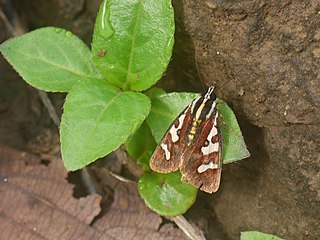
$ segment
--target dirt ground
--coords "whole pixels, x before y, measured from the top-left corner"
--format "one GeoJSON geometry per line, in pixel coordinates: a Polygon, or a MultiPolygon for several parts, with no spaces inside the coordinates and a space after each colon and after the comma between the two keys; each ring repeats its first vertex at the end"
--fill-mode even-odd
{"type": "MultiPolygon", "coordinates": [[[[207,239],[238,239],[241,231],[255,230],[273,234],[286,239],[320,239],[320,73],[320,2],[316,0],[301,1],[251,0],[247,1],[205,0],[201,1],[183,0],[173,0],[176,22],[176,34],[173,58],[167,72],[159,85],[170,91],[199,91],[203,89],[200,77],[206,86],[216,85],[218,96],[226,101],[233,109],[239,121],[249,150],[252,156],[248,159],[224,166],[220,189],[215,195],[200,194],[196,203],[186,215],[187,219],[203,230],[207,239]]],[[[52,123],[46,109],[42,104],[37,91],[25,83],[1,56],[0,63],[0,144],[35,154],[48,155],[57,155],[59,151],[59,139],[57,127],[52,123]]],[[[68,1],[58,0],[40,1],[14,0],[14,5],[28,30],[50,25],[69,29],[90,45],[95,17],[100,1],[72,0],[68,1]]],[[[49,96],[59,114],[61,114],[64,95],[56,94],[49,96]]],[[[0,20],[0,43],[11,35],[0,20]]],[[[68,178],[81,189],[76,174],[68,178]]],[[[107,204],[113,201],[106,197],[103,203],[107,204]]],[[[100,173],[96,167],[93,171],[98,177],[100,173]]],[[[109,206],[102,207],[107,211],[109,206]]]]}

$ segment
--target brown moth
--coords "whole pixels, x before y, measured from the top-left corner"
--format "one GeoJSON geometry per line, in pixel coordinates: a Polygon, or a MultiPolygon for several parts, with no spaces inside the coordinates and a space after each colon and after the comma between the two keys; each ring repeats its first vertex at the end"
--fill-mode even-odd
{"type": "Polygon", "coordinates": [[[160,173],[167,173],[180,170],[182,177],[182,181],[189,183],[203,191],[210,193],[216,192],[219,187],[221,174],[222,162],[221,156],[222,152],[222,138],[220,124],[220,118],[219,113],[216,107],[216,96],[214,92],[214,88],[212,85],[206,93],[193,100],[174,121],[160,142],[152,156],[150,162],[151,169],[160,173]]]}

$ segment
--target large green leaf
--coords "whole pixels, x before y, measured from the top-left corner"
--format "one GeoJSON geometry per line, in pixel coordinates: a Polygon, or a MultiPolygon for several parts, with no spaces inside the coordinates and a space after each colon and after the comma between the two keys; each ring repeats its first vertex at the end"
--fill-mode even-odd
{"type": "Polygon", "coordinates": [[[89,79],[100,78],[100,75],[96,69],[92,61],[92,56],[88,47],[77,37],[70,32],[59,28],[49,27],[38,29],[19,37],[7,41],[0,46],[0,50],[5,57],[26,82],[33,86],[43,90],[57,92],[68,92],[74,84],[83,79],[89,79]]]}
{"type": "Polygon", "coordinates": [[[241,240],[282,240],[282,239],[273,235],[260,232],[254,231],[249,231],[245,232],[241,232],[241,240]]]}
{"type": "MultiPolygon", "coordinates": [[[[181,112],[196,96],[194,93],[172,93],[168,94],[157,95],[151,98],[152,102],[152,107],[149,115],[147,119],[147,122],[150,127],[151,131],[155,138],[156,142],[160,141],[167,130],[174,120],[181,112]]],[[[218,99],[217,107],[221,116],[222,138],[223,149],[222,154],[223,163],[225,164],[249,157],[250,155],[246,147],[240,128],[233,112],[224,101],[218,99]]]]}
{"type": "Polygon", "coordinates": [[[173,9],[171,5],[171,0],[150,0],[146,1],[142,0],[104,0],[101,5],[96,21],[94,32],[92,51],[94,55],[94,61],[97,67],[109,82],[124,89],[129,89],[138,91],[147,89],[160,79],[168,64],[171,57],[172,51],[174,31],[174,20],[173,9]]]}
{"type": "Polygon", "coordinates": [[[170,216],[174,216],[182,214],[186,212],[195,201],[198,189],[188,184],[181,182],[181,176],[180,172],[175,172],[167,174],[160,174],[153,172],[146,172],[141,177],[138,184],[139,191],[144,200],[149,207],[156,212],[161,215],[170,216]]]}
{"type": "Polygon", "coordinates": [[[148,114],[150,109],[150,100],[144,94],[133,92],[123,92],[103,80],[98,79],[93,81],[82,81],[73,88],[68,95],[64,107],[64,111],[62,119],[60,131],[61,141],[62,155],[65,165],[68,170],[76,170],[94,161],[98,158],[104,156],[119,147],[141,124],[148,114]]]}

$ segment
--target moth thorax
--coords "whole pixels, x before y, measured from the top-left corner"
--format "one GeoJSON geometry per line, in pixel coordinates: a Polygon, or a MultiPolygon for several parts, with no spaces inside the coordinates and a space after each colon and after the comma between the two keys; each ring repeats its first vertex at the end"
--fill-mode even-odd
{"type": "Polygon", "coordinates": [[[216,103],[215,100],[211,99],[204,99],[203,101],[196,110],[194,114],[195,118],[198,120],[205,120],[209,118],[213,112],[214,112],[216,103]]]}
{"type": "Polygon", "coordinates": [[[194,138],[195,135],[198,128],[198,127],[202,121],[203,120],[201,120],[194,118],[193,118],[191,126],[188,130],[187,141],[188,139],[188,145],[190,145],[190,144],[194,138]]]}

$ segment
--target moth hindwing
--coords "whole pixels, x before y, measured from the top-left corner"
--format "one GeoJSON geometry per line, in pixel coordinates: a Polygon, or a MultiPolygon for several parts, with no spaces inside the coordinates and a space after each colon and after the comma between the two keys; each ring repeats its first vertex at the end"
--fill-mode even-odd
{"type": "Polygon", "coordinates": [[[212,85],[206,93],[193,100],[174,121],[167,131],[157,147],[150,160],[150,166],[152,170],[162,173],[167,173],[180,170],[182,177],[182,181],[189,183],[203,191],[210,193],[216,192],[219,187],[221,174],[222,162],[221,158],[222,154],[222,138],[220,124],[220,118],[219,113],[216,107],[216,96],[214,92],[214,88],[212,85]]]}

